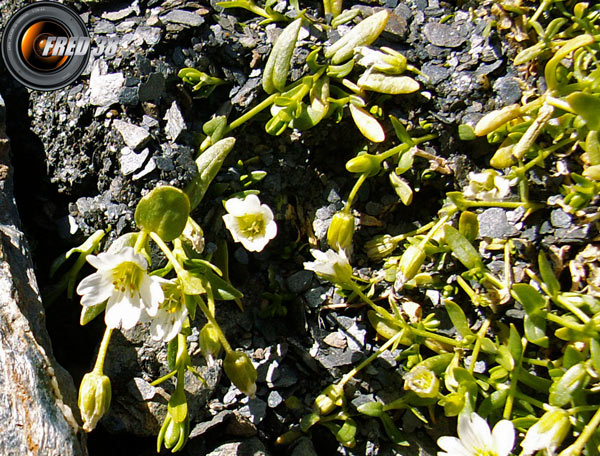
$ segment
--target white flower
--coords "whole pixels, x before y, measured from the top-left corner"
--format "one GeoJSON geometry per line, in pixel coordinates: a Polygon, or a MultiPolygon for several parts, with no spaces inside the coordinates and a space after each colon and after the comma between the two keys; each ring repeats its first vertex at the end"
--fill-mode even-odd
{"type": "Polygon", "coordinates": [[[485,201],[498,201],[503,199],[511,193],[511,188],[516,182],[508,179],[501,174],[494,170],[489,169],[479,173],[469,173],[469,186],[463,191],[464,197],[477,199],[485,201]]]}
{"type": "Polygon", "coordinates": [[[521,443],[523,450],[521,454],[527,456],[535,453],[540,450],[545,450],[545,455],[554,455],[556,450],[560,445],[567,435],[571,426],[568,412],[559,408],[554,408],[548,411],[532,426],[528,430],[525,437],[521,443]]]}
{"type": "Polygon", "coordinates": [[[223,218],[226,226],[230,232],[235,242],[241,242],[246,250],[259,252],[263,250],[267,243],[277,235],[277,226],[271,209],[265,204],[261,204],[259,199],[256,195],[250,194],[243,199],[235,198],[230,199],[225,202],[225,207],[228,212],[223,218]]]}
{"type": "Polygon", "coordinates": [[[101,253],[97,255],[88,255],[87,260],[91,265],[98,269],[98,271],[83,279],[77,287],[77,293],[82,296],[81,301],[82,306],[95,306],[107,301],[105,313],[105,320],[107,327],[129,329],[133,327],[145,313],[151,316],[156,315],[160,303],[165,299],[160,283],[163,279],[147,275],[148,262],[140,253],[136,253],[132,247],[126,247],[114,254],[108,253],[101,253]]]}
{"type": "Polygon", "coordinates": [[[174,338],[181,330],[184,322],[188,315],[188,311],[184,301],[185,297],[181,290],[180,286],[176,282],[167,281],[162,283],[162,286],[165,297],[156,314],[151,320],[150,332],[154,340],[162,340],[167,342],[174,338]]]}
{"type": "Polygon", "coordinates": [[[342,285],[350,283],[352,275],[352,268],[348,261],[343,250],[339,254],[330,248],[327,252],[324,252],[314,249],[310,251],[316,261],[304,263],[304,268],[314,272],[320,277],[337,284],[342,285]]]}
{"type": "Polygon", "coordinates": [[[502,420],[497,423],[491,433],[488,423],[476,413],[459,415],[458,424],[458,432],[459,438],[446,436],[438,439],[437,443],[445,452],[438,452],[438,456],[506,456],[510,455],[514,442],[515,437],[513,424],[507,420],[502,420]]]}

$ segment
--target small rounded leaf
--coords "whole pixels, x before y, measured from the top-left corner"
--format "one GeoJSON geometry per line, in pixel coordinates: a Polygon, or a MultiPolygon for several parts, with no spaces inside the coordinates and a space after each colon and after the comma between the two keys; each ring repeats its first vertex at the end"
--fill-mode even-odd
{"type": "Polygon", "coordinates": [[[190,203],[186,194],[182,191],[174,187],[164,186],[155,189],[140,200],[135,212],[135,220],[138,227],[146,231],[153,232],[160,236],[166,242],[172,241],[181,235],[186,225],[190,210],[190,203]]]}

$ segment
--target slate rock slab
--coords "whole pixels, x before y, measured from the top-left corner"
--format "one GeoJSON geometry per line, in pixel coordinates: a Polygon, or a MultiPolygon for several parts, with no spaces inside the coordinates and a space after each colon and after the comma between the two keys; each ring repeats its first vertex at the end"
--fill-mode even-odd
{"type": "Polygon", "coordinates": [[[84,436],[78,424],[79,418],[76,402],[76,393],[72,378],[56,361],[53,355],[51,343],[45,325],[45,315],[25,238],[19,227],[20,223],[13,195],[12,182],[12,171],[9,161],[9,141],[5,134],[4,119],[4,101],[0,98],[0,187],[0,421],[0,455],[7,456],[42,455],[47,456],[74,456],[87,455],[84,436]]]}

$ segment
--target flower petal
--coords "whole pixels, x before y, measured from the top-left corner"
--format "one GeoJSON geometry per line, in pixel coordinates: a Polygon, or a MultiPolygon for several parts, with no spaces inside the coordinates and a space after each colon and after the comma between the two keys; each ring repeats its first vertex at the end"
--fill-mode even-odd
{"type": "Polygon", "coordinates": [[[240,233],[239,222],[236,216],[229,214],[225,214],[223,217],[226,227],[230,232],[235,242],[240,242],[242,238],[239,234],[240,233]]]}
{"type": "Polygon", "coordinates": [[[82,306],[91,306],[99,304],[107,300],[111,295],[114,289],[110,280],[106,274],[99,272],[97,272],[83,279],[78,286],[76,291],[80,295],[82,295],[81,302],[82,306]]]}
{"type": "Polygon", "coordinates": [[[488,425],[485,420],[475,413],[464,415],[460,415],[458,422],[458,436],[466,448],[480,449],[486,448],[491,439],[491,433],[488,425]]]}
{"type": "Polygon", "coordinates": [[[234,216],[243,216],[246,212],[246,206],[243,199],[235,198],[231,198],[225,202],[225,208],[227,212],[234,216]]]}
{"type": "Polygon", "coordinates": [[[507,420],[500,420],[494,427],[492,433],[492,445],[498,456],[508,456],[513,448],[515,439],[514,427],[511,421],[507,420]]]}
{"type": "Polygon", "coordinates": [[[438,453],[438,456],[444,455],[457,456],[473,456],[473,452],[466,449],[461,441],[457,437],[443,436],[445,437],[440,437],[437,441],[438,446],[443,449],[447,453],[438,453]]]}
{"type": "Polygon", "coordinates": [[[121,313],[121,322],[123,329],[130,329],[134,327],[138,322],[142,314],[142,303],[139,296],[137,294],[132,297],[126,295],[119,305],[119,309],[121,313]]]}

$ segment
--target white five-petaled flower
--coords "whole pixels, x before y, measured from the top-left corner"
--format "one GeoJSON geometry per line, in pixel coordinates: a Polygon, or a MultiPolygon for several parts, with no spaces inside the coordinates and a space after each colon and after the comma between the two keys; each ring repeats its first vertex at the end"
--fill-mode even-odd
{"type": "Polygon", "coordinates": [[[304,268],[311,271],[315,272],[318,276],[338,285],[343,285],[351,282],[352,272],[352,268],[347,259],[344,251],[342,250],[338,253],[331,249],[325,252],[314,249],[310,251],[316,261],[304,263],[304,268]]]}
{"type": "Polygon", "coordinates": [[[477,199],[485,201],[498,201],[503,199],[511,193],[511,188],[516,182],[508,179],[495,170],[488,169],[480,173],[469,172],[469,186],[463,191],[464,197],[477,199]]]}
{"type": "Polygon", "coordinates": [[[99,271],[83,279],[77,287],[77,292],[81,296],[81,304],[87,307],[101,304],[106,301],[105,320],[107,327],[129,329],[133,327],[144,315],[155,316],[164,297],[160,283],[163,279],[152,277],[147,274],[148,263],[141,253],[136,253],[132,247],[126,247],[114,254],[108,253],[101,253],[97,255],[88,255],[87,261],[99,271]]]}
{"type": "Polygon", "coordinates": [[[161,283],[165,297],[156,314],[151,320],[150,332],[154,340],[162,340],[167,342],[174,338],[179,333],[188,314],[187,308],[185,304],[185,296],[182,292],[181,288],[176,282],[166,281],[161,283]]]}
{"type": "Polygon", "coordinates": [[[235,242],[241,242],[246,250],[258,252],[262,251],[268,242],[276,236],[277,232],[277,226],[272,211],[266,204],[262,204],[256,195],[250,194],[243,199],[237,198],[231,198],[225,202],[225,207],[228,213],[223,216],[224,221],[227,228],[230,232],[235,242]]]}
{"type": "Polygon", "coordinates": [[[541,450],[545,450],[544,454],[550,456],[555,454],[556,450],[567,436],[571,426],[568,412],[558,407],[555,407],[548,411],[532,426],[528,430],[525,437],[521,443],[523,450],[521,454],[524,456],[529,456],[541,450]]]}
{"type": "Polygon", "coordinates": [[[459,415],[458,424],[458,432],[459,438],[447,436],[439,438],[437,443],[445,452],[438,452],[438,456],[509,456],[514,445],[515,436],[513,424],[507,420],[501,420],[494,427],[493,431],[491,431],[487,422],[476,413],[459,415]]]}

